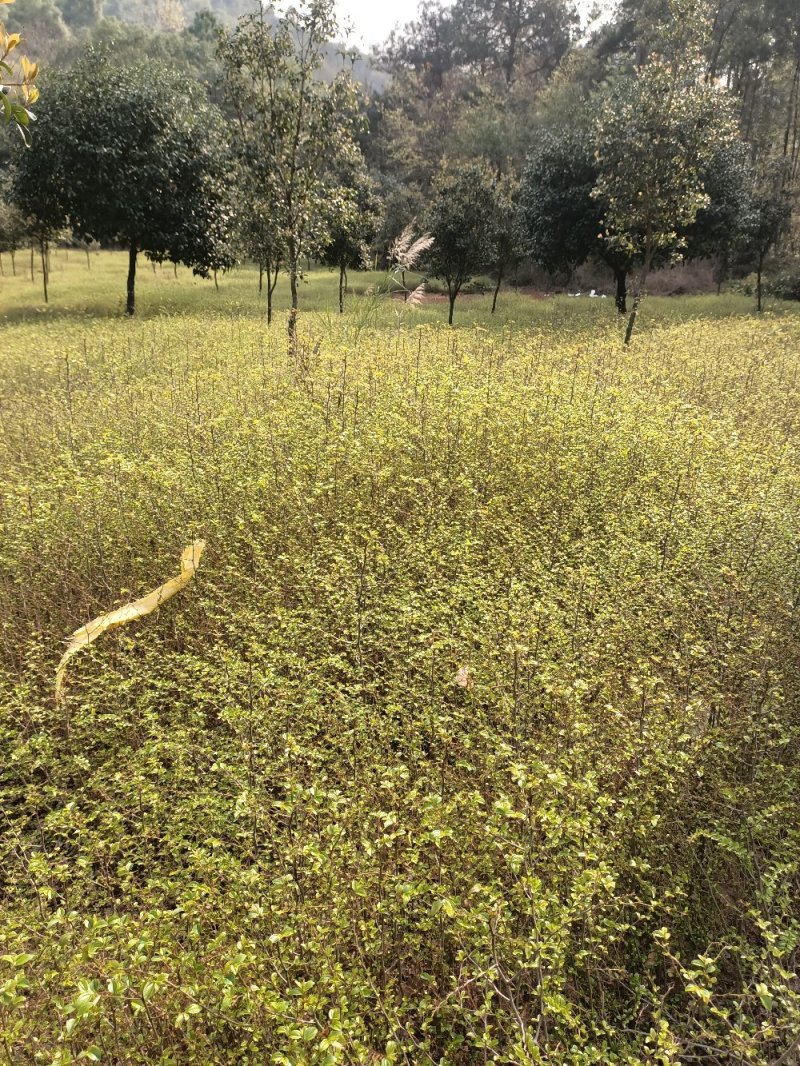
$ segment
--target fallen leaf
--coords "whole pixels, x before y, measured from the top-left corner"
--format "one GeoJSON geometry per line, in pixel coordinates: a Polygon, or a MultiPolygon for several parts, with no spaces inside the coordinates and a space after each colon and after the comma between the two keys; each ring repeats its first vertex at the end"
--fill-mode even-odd
{"type": "Polygon", "coordinates": [[[66,669],[72,657],[79,651],[90,644],[108,630],[149,615],[180,591],[191,581],[195,574],[205,547],[205,540],[196,540],[182,552],[180,573],[145,596],[107,614],[98,617],[75,631],[70,638],[57,670],[55,692],[57,702],[64,700],[66,669]]]}
{"type": "Polygon", "coordinates": [[[469,666],[465,665],[459,668],[455,676],[455,684],[470,691],[474,688],[474,681],[469,666]]]}

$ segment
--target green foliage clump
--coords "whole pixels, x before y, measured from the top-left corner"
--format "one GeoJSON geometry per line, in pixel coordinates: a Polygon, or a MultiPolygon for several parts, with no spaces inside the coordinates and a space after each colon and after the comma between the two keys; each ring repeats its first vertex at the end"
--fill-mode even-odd
{"type": "MultiPolygon", "coordinates": [[[[706,8],[696,0],[669,0],[660,32],[662,36],[661,50],[636,70],[632,78],[621,80],[604,100],[595,126],[598,179],[593,194],[603,206],[604,240],[609,250],[639,264],[637,289],[625,341],[629,343],[648,276],[658,256],[677,258],[687,245],[685,230],[694,224],[700,211],[711,206],[702,177],[722,151],[732,150],[737,141],[732,98],[708,80],[702,50],[708,31],[706,8]]],[[[735,164],[741,167],[745,161],[738,157],[735,164]]]]}
{"type": "Polygon", "coordinates": [[[427,256],[427,261],[431,275],[446,281],[449,300],[449,324],[453,323],[455,301],[464,286],[476,274],[493,265],[497,254],[498,233],[496,223],[498,216],[497,183],[483,165],[471,164],[461,167],[443,167],[434,186],[432,202],[427,213],[425,226],[434,240],[427,256]]]}
{"type": "Polygon", "coordinates": [[[527,159],[521,185],[520,219],[525,250],[536,262],[552,273],[571,272],[585,261],[592,251],[602,247],[599,240],[602,223],[602,209],[591,195],[597,180],[597,171],[590,131],[583,128],[562,128],[542,131],[527,159]]]}
{"type": "Polygon", "coordinates": [[[165,66],[143,62],[130,67],[116,67],[104,56],[90,55],[70,70],[51,77],[38,120],[34,146],[18,155],[14,174],[16,203],[47,234],[69,225],[77,236],[91,240],[122,243],[130,252],[127,313],[134,314],[136,258],[143,251],[151,260],[184,263],[204,277],[231,262],[228,234],[233,213],[228,178],[230,163],[221,115],[200,90],[188,84],[184,76],[165,66]]]}
{"type": "Polygon", "coordinates": [[[791,318],[690,323],[642,333],[636,347],[619,351],[615,332],[596,323],[572,336],[539,331],[362,331],[356,347],[343,324],[324,337],[302,338],[291,359],[277,333],[239,317],[152,320],[12,326],[5,331],[0,493],[0,808],[0,1034],[14,1063],[477,1063],[778,1063],[800,1036],[797,983],[800,759],[798,608],[798,324],[791,318]],[[74,664],[66,706],[53,703],[53,675],[64,637],[79,624],[171,576],[180,548],[201,534],[210,544],[193,586],[146,622],[103,637],[74,664]]]}
{"type": "Polygon", "coordinates": [[[770,278],[767,286],[770,293],[774,296],[783,300],[800,301],[800,262],[795,261],[784,264],[779,271],[770,278]]]}

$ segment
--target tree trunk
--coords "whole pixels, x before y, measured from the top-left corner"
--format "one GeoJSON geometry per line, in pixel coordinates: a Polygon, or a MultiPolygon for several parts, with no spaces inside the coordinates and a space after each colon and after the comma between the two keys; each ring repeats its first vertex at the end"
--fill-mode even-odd
{"type": "Polygon", "coordinates": [[[491,314],[495,314],[498,297],[502,282],[504,273],[504,264],[500,263],[498,271],[498,277],[496,286],[494,292],[491,310],[491,314]]]}
{"type": "Polygon", "coordinates": [[[797,111],[798,97],[800,97],[800,59],[795,64],[794,74],[789,99],[787,115],[787,122],[784,135],[783,148],[783,154],[784,158],[789,157],[789,149],[793,123],[797,122],[797,111]]]}
{"type": "Polygon", "coordinates": [[[11,261],[12,265],[12,276],[16,277],[15,260],[15,254],[16,250],[12,249],[10,252],[11,261]]]}
{"type": "Polygon", "coordinates": [[[274,265],[267,264],[267,277],[268,325],[271,324],[273,316],[273,300],[275,291],[279,277],[280,269],[280,261],[277,259],[274,265]]]}
{"type": "Polygon", "coordinates": [[[3,266],[2,256],[0,253],[0,275],[5,276],[5,272],[3,266]]]}
{"type": "Polygon", "coordinates": [[[263,278],[264,270],[263,263],[259,263],[259,275],[258,290],[260,294],[263,290],[263,278]]]}
{"type": "Polygon", "coordinates": [[[632,311],[628,321],[624,342],[626,346],[630,344],[634,330],[640,303],[640,295],[638,292],[634,298],[632,311]]]}
{"type": "Polygon", "coordinates": [[[30,248],[30,267],[31,281],[35,283],[35,260],[34,258],[35,254],[34,245],[32,241],[30,248]]]}
{"type": "Polygon", "coordinates": [[[90,251],[88,247],[86,249],[87,266],[87,270],[91,270],[91,268],[90,251]]]}
{"type": "Polygon", "coordinates": [[[627,311],[627,275],[625,270],[620,268],[614,268],[614,272],[616,287],[615,302],[617,310],[620,315],[624,315],[627,311]]]}
{"type": "Polygon", "coordinates": [[[46,304],[49,302],[48,293],[48,274],[49,274],[47,241],[40,239],[40,253],[42,266],[43,280],[43,286],[44,300],[46,304]]]}
{"type": "Polygon", "coordinates": [[[138,250],[136,241],[131,241],[129,248],[129,263],[127,279],[127,294],[126,313],[130,316],[134,315],[135,309],[135,285],[136,267],[138,250]]]}
{"type": "Polygon", "coordinates": [[[219,291],[218,278],[217,270],[215,268],[213,271],[213,277],[215,288],[217,292],[219,291]]]}
{"type": "Polygon", "coordinates": [[[758,259],[757,276],[757,285],[756,289],[757,301],[757,312],[760,313],[763,311],[762,296],[762,276],[764,255],[760,254],[758,259]]]}
{"type": "Polygon", "coordinates": [[[518,29],[514,28],[509,35],[508,46],[508,51],[504,63],[504,72],[506,80],[506,84],[510,86],[513,80],[514,71],[516,63],[516,57],[518,33],[518,29]]]}
{"type": "Polygon", "coordinates": [[[177,268],[178,264],[176,260],[173,263],[173,270],[174,276],[177,280],[177,268]]]}
{"type": "Polygon", "coordinates": [[[346,285],[346,268],[340,264],[339,289],[339,313],[343,315],[344,309],[344,300],[346,285]]]}
{"type": "Polygon", "coordinates": [[[449,311],[448,324],[452,326],[454,318],[454,309],[457,293],[450,290],[449,297],[449,311]]]}
{"type": "Polygon", "coordinates": [[[633,334],[640,305],[642,298],[645,293],[647,279],[651,268],[654,253],[650,241],[650,236],[648,235],[642,266],[635,292],[632,311],[628,323],[625,336],[625,346],[629,345],[633,334]]]}
{"type": "Polygon", "coordinates": [[[272,298],[274,287],[272,280],[272,272],[271,265],[268,261],[266,265],[267,281],[267,324],[271,326],[273,314],[272,298]]]}
{"type": "Polygon", "coordinates": [[[289,259],[289,270],[290,292],[291,299],[288,323],[288,336],[290,353],[296,352],[297,340],[298,292],[298,262],[296,253],[290,250],[289,259]]]}

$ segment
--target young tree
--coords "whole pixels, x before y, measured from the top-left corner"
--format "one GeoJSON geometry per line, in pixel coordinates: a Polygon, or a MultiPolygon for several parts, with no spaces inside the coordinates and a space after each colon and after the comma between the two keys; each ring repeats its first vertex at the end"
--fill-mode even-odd
{"type": "Polygon", "coordinates": [[[496,284],[493,295],[491,314],[495,313],[500,290],[507,269],[516,267],[523,255],[518,222],[519,211],[518,206],[519,182],[512,173],[499,179],[496,184],[493,226],[494,224],[494,239],[496,284]]]}
{"type": "Polygon", "coordinates": [[[272,210],[285,248],[291,295],[288,329],[290,348],[296,344],[300,265],[303,258],[322,251],[328,239],[326,205],[326,176],[344,164],[358,160],[359,152],[355,137],[360,121],[359,96],[348,72],[343,72],[329,85],[318,76],[324,60],[324,45],[336,35],[332,0],[308,0],[299,9],[291,8],[277,20],[270,8],[241,18],[233,35],[221,48],[227,98],[236,115],[241,159],[261,191],[260,199],[272,210]]]}
{"type": "Polygon", "coordinates": [[[31,251],[31,280],[34,280],[34,255],[37,248],[41,259],[44,302],[48,303],[48,246],[53,239],[67,229],[67,214],[62,195],[63,184],[60,174],[60,161],[61,143],[56,139],[40,136],[37,131],[35,148],[24,148],[19,153],[19,161],[12,169],[8,195],[9,203],[22,219],[31,251]]]}
{"type": "Polygon", "coordinates": [[[3,196],[0,200],[0,253],[8,253],[11,259],[12,275],[16,276],[16,252],[25,246],[30,239],[29,231],[24,218],[18,208],[3,196]]]}
{"type": "Polygon", "coordinates": [[[752,199],[753,178],[748,148],[742,141],[726,141],[714,147],[712,157],[701,173],[703,190],[709,201],[698,212],[694,222],[685,233],[687,257],[711,259],[714,263],[714,273],[718,289],[729,274],[731,259],[736,251],[746,246],[752,231],[753,208],[752,199]]]}
{"type": "Polygon", "coordinates": [[[599,176],[593,192],[603,207],[604,240],[608,249],[639,262],[637,286],[625,338],[629,344],[648,276],[658,256],[678,256],[687,243],[683,234],[710,200],[703,189],[702,172],[710,163],[717,148],[735,139],[735,129],[724,93],[705,80],[702,57],[696,46],[703,36],[694,0],[669,0],[678,38],[667,28],[662,34],[669,44],[669,55],[655,55],[629,79],[622,79],[602,104],[596,128],[596,153],[599,176]]]}
{"type": "Polygon", "coordinates": [[[381,204],[381,219],[375,241],[379,267],[383,267],[390,261],[391,253],[397,234],[405,229],[409,219],[423,218],[427,198],[418,186],[404,183],[395,179],[390,174],[380,183],[378,193],[381,204]]]}
{"type": "Polygon", "coordinates": [[[613,270],[616,289],[615,297],[617,310],[624,315],[627,304],[627,279],[632,267],[632,256],[621,249],[611,247],[597,239],[602,223],[602,208],[592,193],[599,177],[594,156],[592,131],[581,126],[571,127],[567,125],[542,131],[533,150],[528,156],[521,182],[519,198],[519,221],[523,247],[535,262],[551,273],[563,272],[571,276],[578,267],[593,256],[598,257],[613,270]]]}
{"type": "Polygon", "coordinates": [[[364,267],[368,259],[370,243],[375,239],[380,221],[380,206],[374,183],[362,165],[341,173],[331,189],[327,206],[329,241],[323,253],[323,260],[327,265],[339,269],[339,312],[343,314],[347,280],[347,271],[364,267]]]}
{"type": "Polygon", "coordinates": [[[463,286],[476,273],[491,266],[496,258],[496,186],[493,178],[483,166],[468,163],[454,171],[444,167],[436,181],[433,192],[433,200],[425,226],[433,239],[433,246],[427,258],[431,275],[446,280],[449,297],[449,325],[453,323],[455,301],[463,286]]]}
{"type": "Polygon", "coordinates": [[[244,258],[257,262],[259,269],[259,292],[263,291],[265,274],[266,278],[266,306],[267,324],[271,324],[273,317],[273,298],[281,267],[285,257],[285,246],[282,233],[275,217],[273,206],[259,198],[262,191],[252,180],[252,174],[248,171],[240,176],[237,212],[238,243],[244,258]]]}
{"type": "Polygon", "coordinates": [[[761,313],[763,309],[762,279],[765,260],[772,250],[779,242],[787,229],[791,218],[791,202],[789,193],[782,179],[782,166],[778,165],[769,168],[758,183],[751,198],[748,230],[745,239],[746,254],[755,266],[757,312],[761,313]]]}
{"type": "Polygon", "coordinates": [[[39,116],[36,139],[30,150],[19,153],[15,175],[15,197],[23,212],[49,228],[61,228],[67,221],[79,237],[124,244],[128,248],[127,314],[134,314],[137,255],[142,251],[152,260],[187,264],[203,277],[232,263],[229,235],[232,216],[227,177],[230,167],[224,127],[220,113],[176,71],[149,63],[127,68],[114,68],[109,62],[91,56],[70,70],[51,79],[39,116]]]}
{"type": "MultiPolygon", "coordinates": [[[[616,309],[623,315],[627,310],[627,281],[639,262],[635,250],[602,239],[604,207],[593,192],[600,176],[595,156],[593,129],[564,125],[541,131],[528,158],[522,177],[519,200],[519,218],[524,250],[545,270],[570,274],[585,261],[596,258],[614,271],[616,309]]],[[[716,259],[718,272],[725,271],[732,251],[741,244],[749,210],[750,176],[744,144],[726,141],[714,147],[712,156],[698,173],[706,201],[692,225],[676,233],[676,241],[682,244],[684,257],[716,259]]],[[[654,254],[651,266],[662,266],[677,249],[674,244],[654,254]]]]}

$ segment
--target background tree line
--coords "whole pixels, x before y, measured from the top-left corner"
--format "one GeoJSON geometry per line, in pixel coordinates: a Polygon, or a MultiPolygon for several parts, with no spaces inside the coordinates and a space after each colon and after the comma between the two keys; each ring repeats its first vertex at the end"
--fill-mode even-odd
{"type": "MultiPolygon", "coordinates": [[[[34,145],[23,151],[4,137],[0,250],[36,247],[47,283],[46,244],[69,231],[80,240],[122,244],[130,252],[127,307],[132,313],[137,255],[187,264],[207,276],[242,260],[256,261],[269,319],[277,276],[285,270],[293,293],[289,333],[293,336],[304,264],[314,258],[339,271],[342,310],[348,269],[384,263],[397,236],[412,222],[434,238],[419,268],[446,286],[452,322],[458,295],[475,275],[491,274],[495,286],[533,264],[567,282],[587,260],[607,268],[619,311],[626,312],[633,286],[631,330],[651,270],[682,257],[712,260],[719,285],[734,273],[756,272],[759,307],[762,275],[769,263],[784,295],[800,294],[793,212],[800,178],[800,12],[790,0],[740,0],[708,4],[692,0],[625,0],[613,14],[583,29],[567,0],[458,0],[450,6],[430,1],[372,57],[369,75],[363,57],[335,45],[339,32],[331,0],[310,0],[282,16],[268,8],[225,22],[208,8],[167,33],[160,15],[148,25],[115,23],[90,3],[80,16],[67,7],[58,16],[69,31],[48,54],[34,145]]],[[[48,17],[19,0],[14,17],[27,19],[34,39],[48,17]]]]}

